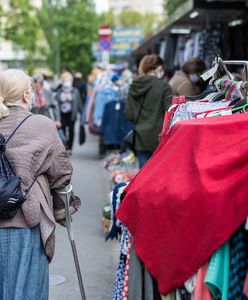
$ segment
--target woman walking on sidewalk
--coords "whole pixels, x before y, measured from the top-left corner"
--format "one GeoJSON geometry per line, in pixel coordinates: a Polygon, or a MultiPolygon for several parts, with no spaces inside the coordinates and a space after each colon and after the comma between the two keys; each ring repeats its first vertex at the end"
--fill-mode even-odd
{"type": "Polygon", "coordinates": [[[140,78],[134,80],[130,87],[128,95],[125,113],[127,119],[131,121],[134,125],[135,137],[135,148],[139,162],[140,169],[143,166],[152,155],[159,142],[159,134],[161,133],[164,115],[170,104],[166,99],[166,97],[172,94],[171,88],[166,81],[161,79],[164,77],[164,61],[158,55],[147,55],[142,60],[140,64],[139,71],[140,78]]]}
{"type": "Polygon", "coordinates": [[[78,113],[82,114],[83,108],[82,102],[78,90],[72,86],[73,77],[70,73],[66,72],[61,75],[62,85],[58,92],[56,96],[56,100],[58,101],[59,105],[61,118],[62,128],[67,139],[67,148],[68,154],[71,154],[73,145],[74,137],[74,128],[78,113]]]}
{"type": "MultiPolygon", "coordinates": [[[[64,209],[55,191],[58,188],[63,188],[71,182],[72,170],[71,162],[57,133],[55,123],[47,117],[40,115],[33,115],[30,111],[33,107],[35,100],[34,84],[31,78],[20,70],[9,70],[0,73],[0,124],[1,142],[0,189],[3,190],[4,178],[4,168],[3,161],[7,158],[21,181],[21,192],[26,196],[21,206],[16,205],[15,214],[3,216],[2,211],[3,197],[0,193],[0,300],[7,300],[47,300],[49,284],[48,265],[54,254],[55,238],[54,234],[55,226],[55,220],[60,223],[64,216],[64,209]]],[[[72,211],[75,212],[80,204],[80,200],[74,195],[71,200],[73,204],[72,211]]],[[[9,197],[9,201],[14,200],[20,201],[9,197]]]]}

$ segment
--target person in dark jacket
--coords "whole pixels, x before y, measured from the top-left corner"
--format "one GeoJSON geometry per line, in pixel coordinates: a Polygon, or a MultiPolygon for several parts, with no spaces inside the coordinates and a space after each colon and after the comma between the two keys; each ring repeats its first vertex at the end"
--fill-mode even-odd
{"type": "Polygon", "coordinates": [[[135,148],[139,162],[140,169],[152,155],[159,143],[159,135],[162,129],[163,121],[165,112],[170,105],[170,101],[166,99],[167,96],[172,95],[172,90],[166,81],[161,79],[164,77],[164,62],[158,55],[147,55],[142,60],[140,64],[139,71],[140,76],[138,79],[134,80],[130,87],[127,99],[125,114],[126,118],[134,124],[135,136],[135,148]]]}
{"type": "Polygon", "coordinates": [[[66,137],[67,137],[67,129],[68,131],[68,140],[67,147],[68,154],[71,154],[74,138],[74,130],[75,124],[77,117],[78,111],[81,115],[83,109],[81,100],[80,95],[77,88],[72,87],[73,77],[69,72],[62,74],[61,78],[62,80],[62,87],[58,91],[55,97],[58,102],[60,111],[62,128],[66,137]]]}
{"type": "Polygon", "coordinates": [[[86,86],[84,82],[83,81],[83,77],[82,73],[78,72],[77,71],[74,75],[73,82],[73,87],[77,88],[79,92],[83,106],[85,104],[86,98],[86,86]]]}

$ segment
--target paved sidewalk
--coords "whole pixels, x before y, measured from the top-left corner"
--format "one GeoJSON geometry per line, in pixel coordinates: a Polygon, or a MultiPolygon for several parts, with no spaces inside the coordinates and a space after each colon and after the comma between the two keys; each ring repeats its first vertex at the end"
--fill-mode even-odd
{"type": "MultiPolygon", "coordinates": [[[[81,197],[82,203],[81,209],[73,219],[73,223],[77,248],[85,287],[87,300],[111,300],[112,289],[118,262],[118,257],[119,247],[118,242],[114,241],[105,242],[101,222],[101,212],[102,204],[108,193],[109,185],[106,174],[100,165],[100,160],[97,154],[97,139],[91,136],[87,136],[87,143],[80,147],[76,145],[72,156],[74,171],[73,184],[75,193],[81,197]]],[[[68,239],[66,230],[58,225],[56,233],[56,250],[54,259],[50,266],[50,273],[64,277],[66,281],[59,285],[50,287],[50,296],[49,300],[80,300],[80,294],[70,243],[68,239]]]]}

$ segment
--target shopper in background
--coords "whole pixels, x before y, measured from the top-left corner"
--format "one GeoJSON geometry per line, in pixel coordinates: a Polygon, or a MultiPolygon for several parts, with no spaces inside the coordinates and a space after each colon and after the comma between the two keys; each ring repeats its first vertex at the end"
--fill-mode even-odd
{"type": "Polygon", "coordinates": [[[51,90],[51,85],[49,81],[48,80],[48,75],[47,75],[43,73],[41,74],[43,77],[43,85],[44,89],[51,91],[52,89],[51,90]]]}
{"type": "Polygon", "coordinates": [[[61,77],[62,85],[58,91],[55,97],[58,102],[60,111],[61,118],[62,128],[67,139],[67,150],[69,154],[71,154],[73,145],[74,137],[74,128],[78,113],[82,114],[82,102],[78,90],[72,86],[73,78],[72,74],[68,72],[64,72],[61,77]]]}
{"type": "Polygon", "coordinates": [[[74,75],[73,82],[73,87],[77,88],[79,92],[83,106],[85,104],[86,98],[86,86],[84,82],[83,81],[83,77],[82,73],[78,72],[77,71],[74,75]]]}
{"type": "Polygon", "coordinates": [[[169,83],[172,89],[174,95],[194,96],[201,93],[204,89],[204,85],[202,80],[199,76],[205,71],[206,67],[205,62],[201,59],[196,57],[196,58],[189,59],[182,67],[180,71],[176,71],[174,75],[170,80],[169,83]]]}
{"type": "Polygon", "coordinates": [[[169,85],[165,80],[162,80],[164,76],[164,61],[158,55],[147,55],[142,60],[140,64],[139,71],[140,78],[134,80],[130,87],[127,100],[125,112],[126,118],[132,122],[134,126],[135,136],[135,148],[139,162],[140,169],[144,165],[151,156],[158,145],[159,141],[159,135],[161,131],[165,112],[171,103],[165,98],[173,93],[169,85]]]}
{"type": "Polygon", "coordinates": [[[129,68],[129,65],[126,61],[124,64],[124,69],[121,75],[122,75],[122,79],[126,84],[130,85],[132,82],[133,78],[133,74],[129,68]]]}
{"type": "Polygon", "coordinates": [[[56,124],[57,128],[61,127],[60,118],[60,114],[58,104],[56,100],[55,100],[51,91],[44,88],[44,79],[42,75],[38,74],[33,77],[33,78],[35,85],[36,94],[36,98],[34,106],[32,110],[33,114],[41,114],[46,116],[50,118],[56,122],[56,124]]]}
{"type": "Polygon", "coordinates": [[[132,81],[138,79],[139,75],[138,71],[136,70],[132,72],[132,81]]]}

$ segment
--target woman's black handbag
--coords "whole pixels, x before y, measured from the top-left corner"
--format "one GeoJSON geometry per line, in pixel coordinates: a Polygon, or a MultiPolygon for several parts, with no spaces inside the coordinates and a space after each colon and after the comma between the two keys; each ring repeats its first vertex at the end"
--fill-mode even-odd
{"type": "Polygon", "coordinates": [[[127,148],[133,152],[136,153],[135,148],[135,126],[137,123],[140,116],[141,112],[142,109],[144,104],[144,100],[143,99],[143,103],[142,103],[139,111],[135,121],[133,124],[134,124],[134,128],[130,130],[124,138],[124,143],[127,148]]]}
{"type": "Polygon", "coordinates": [[[92,122],[90,122],[89,125],[88,129],[89,127],[89,132],[94,135],[100,136],[101,135],[100,130],[100,128],[92,122]]]}
{"type": "Polygon", "coordinates": [[[83,145],[84,144],[86,140],[86,136],[85,127],[83,123],[80,123],[79,134],[79,145],[83,145]]]}
{"type": "Polygon", "coordinates": [[[131,129],[124,138],[124,143],[127,148],[135,153],[135,133],[134,129],[131,129]]]}

